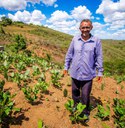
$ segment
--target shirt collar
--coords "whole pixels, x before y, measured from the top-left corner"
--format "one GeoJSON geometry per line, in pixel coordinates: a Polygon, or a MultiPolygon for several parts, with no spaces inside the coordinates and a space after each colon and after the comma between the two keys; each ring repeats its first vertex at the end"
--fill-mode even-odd
{"type": "MultiPolygon", "coordinates": [[[[93,35],[91,33],[91,37],[85,42],[94,42],[95,40],[93,35]]],[[[78,37],[78,40],[83,40],[80,34],[78,37]]]]}

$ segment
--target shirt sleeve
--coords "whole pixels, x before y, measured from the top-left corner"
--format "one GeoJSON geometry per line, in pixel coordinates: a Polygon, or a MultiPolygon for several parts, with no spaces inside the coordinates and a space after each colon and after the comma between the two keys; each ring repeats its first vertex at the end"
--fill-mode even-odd
{"type": "Polygon", "coordinates": [[[104,68],[103,70],[103,61],[102,48],[102,44],[100,40],[97,42],[96,53],[96,61],[95,65],[96,63],[96,68],[98,72],[98,74],[96,75],[101,76],[103,75],[104,68]]]}
{"type": "Polygon", "coordinates": [[[67,53],[66,54],[64,68],[66,70],[68,70],[70,67],[71,62],[73,57],[74,51],[74,43],[73,38],[68,49],[67,53]]]}

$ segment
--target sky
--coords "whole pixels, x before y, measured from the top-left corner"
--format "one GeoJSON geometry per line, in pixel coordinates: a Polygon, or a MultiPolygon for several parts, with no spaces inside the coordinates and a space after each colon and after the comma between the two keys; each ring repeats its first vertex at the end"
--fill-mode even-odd
{"type": "Polygon", "coordinates": [[[1,17],[5,16],[9,18],[13,21],[21,21],[28,24],[32,23],[33,24],[46,26],[55,30],[56,30],[73,35],[79,34],[80,33],[79,29],[79,25],[81,20],[86,18],[91,20],[93,24],[93,28],[91,32],[94,35],[101,39],[110,39],[121,40],[125,40],[125,0],[0,0],[0,19],[1,21],[1,17]]]}

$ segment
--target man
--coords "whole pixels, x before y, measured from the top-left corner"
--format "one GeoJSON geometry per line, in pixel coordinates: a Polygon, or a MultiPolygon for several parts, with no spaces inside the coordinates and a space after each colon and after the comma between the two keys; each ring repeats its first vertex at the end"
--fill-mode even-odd
{"type": "Polygon", "coordinates": [[[77,105],[80,101],[83,105],[84,103],[86,106],[85,110],[82,112],[87,116],[89,116],[90,112],[89,113],[90,96],[92,85],[93,78],[95,78],[97,72],[97,81],[100,82],[102,81],[103,68],[102,49],[102,45],[100,39],[99,39],[91,34],[90,31],[91,31],[93,27],[92,23],[89,19],[85,19],[81,21],[79,29],[80,29],[81,32],[82,33],[78,35],[73,37],[72,41],[68,49],[65,59],[65,64],[64,75],[68,74],[68,70],[70,69],[70,75],[72,79],[72,97],[74,101],[75,105],[77,105]]]}

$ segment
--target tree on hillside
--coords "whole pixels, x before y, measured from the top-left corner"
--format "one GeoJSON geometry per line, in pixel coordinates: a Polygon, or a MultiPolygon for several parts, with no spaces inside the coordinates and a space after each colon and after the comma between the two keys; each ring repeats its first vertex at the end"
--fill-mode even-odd
{"type": "Polygon", "coordinates": [[[5,17],[1,17],[1,21],[0,24],[3,26],[11,25],[12,24],[12,20],[4,16],[5,17]]]}

